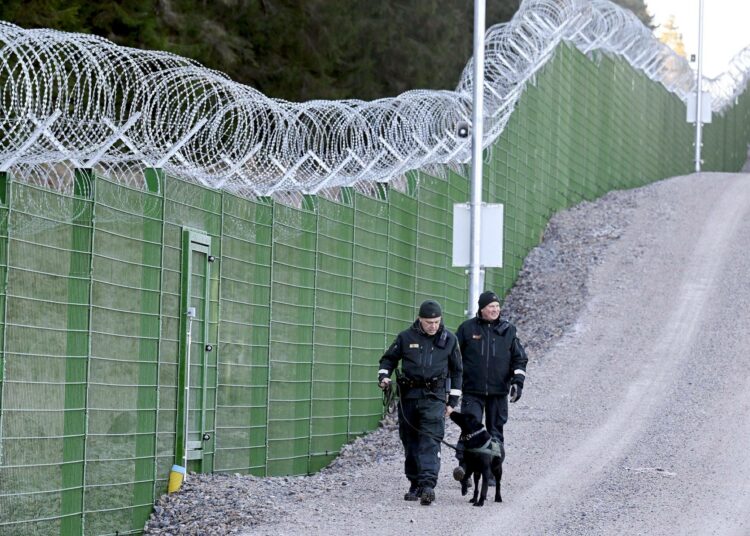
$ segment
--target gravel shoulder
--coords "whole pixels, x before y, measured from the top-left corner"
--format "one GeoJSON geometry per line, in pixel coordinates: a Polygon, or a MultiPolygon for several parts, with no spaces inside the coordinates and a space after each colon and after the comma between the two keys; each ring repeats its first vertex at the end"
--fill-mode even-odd
{"type": "MultiPolygon", "coordinates": [[[[507,529],[523,535],[714,534],[750,534],[750,459],[745,452],[750,430],[750,376],[747,372],[750,351],[750,255],[750,175],[705,173],[670,179],[637,189],[613,193],[560,213],[551,220],[541,245],[529,253],[518,281],[503,307],[503,315],[515,323],[530,355],[529,374],[523,398],[511,408],[506,441],[502,504],[489,503],[480,509],[470,506],[452,479],[453,453],[445,446],[436,502],[428,508],[404,501],[403,453],[393,421],[387,419],[380,429],[346,446],[340,457],[320,473],[308,477],[262,478],[234,475],[191,475],[180,493],[160,499],[145,534],[349,535],[422,533],[485,534],[507,529]]],[[[447,440],[455,443],[458,429],[448,421],[447,440]]]]}

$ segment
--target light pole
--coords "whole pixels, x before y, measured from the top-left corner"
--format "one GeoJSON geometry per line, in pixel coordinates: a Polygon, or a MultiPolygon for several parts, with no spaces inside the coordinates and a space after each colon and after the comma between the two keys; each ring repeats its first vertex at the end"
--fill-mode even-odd
{"type": "Polygon", "coordinates": [[[696,116],[695,158],[695,172],[701,172],[701,156],[702,134],[702,70],[703,36],[703,22],[704,0],[699,0],[699,20],[698,43],[697,70],[696,116]]]}
{"type": "Polygon", "coordinates": [[[473,75],[472,142],[471,190],[470,199],[470,253],[469,276],[469,295],[467,311],[467,316],[471,318],[473,308],[478,301],[480,292],[481,274],[480,258],[481,230],[482,180],[483,110],[484,64],[485,0],[474,0],[473,75]]]}

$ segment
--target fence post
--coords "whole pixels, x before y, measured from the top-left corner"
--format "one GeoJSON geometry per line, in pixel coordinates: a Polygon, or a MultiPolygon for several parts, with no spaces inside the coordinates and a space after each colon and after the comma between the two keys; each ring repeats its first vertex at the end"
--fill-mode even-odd
{"type": "Polygon", "coordinates": [[[93,207],[94,175],[92,169],[76,169],[74,177],[75,214],[72,220],[68,289],[67,333],[65,366],[63,462],[61,466],[62,487],[61,498],[61,534],[82,534],[84,529],[85,489],[85,446],[86,442],[88,369],[90,354],[90,313],[93,224],[93,207]]]}
{"type": "Polygon", "coordinates": [[[136,428],[136,455],[134,471],[132,526],[142,525],[150,513],[156,493],[157,471],[157,424],[159,378],[158,370],[161,328],[162,287],[161,283],[164,217],[163,213],[164,173],[161,169],[146,168],[144,172],[146,201],[143,214],[143,238],[141,258],[142,266],[141,284],[142,292],[140,312],[140,337],[138,345],[138,376],[136,428]]]}
{"type": "Polygon", "coordinates": [[[0,341],[0,466],[3,466],[3,387],[5,379],[5,352],[7,305],[8,263],[8,233],[9,217],[10,187],[9,173],[4,171],[0,171],[0,202],[2,206],[0,210],[5,211],[5,216],[0,218],[0,271],[2,269],[0,297],[3,301],[0,305],[0,314],[2,314],[2,338],[0,341]]]}

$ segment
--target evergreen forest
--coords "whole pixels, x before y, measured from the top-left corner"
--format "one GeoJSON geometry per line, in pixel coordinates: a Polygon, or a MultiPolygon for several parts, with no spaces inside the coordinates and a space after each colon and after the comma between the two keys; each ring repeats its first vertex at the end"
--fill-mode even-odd
{"type": "MultiPolygon", "coordinates": [[[[121,45],[145,49],[165,50],[193,59],[210,68],[224,72],[233,79],[253,87],[270,97],[296,101],[323,99],[374,99],[393,96],[412,89],[454,89],[464,67],[472,54],[473,0],[45,0],[1,0],[0,19],[28,28],[46,28],[99,35],[121,45]]],[[[486,0],[486,27],[511,19],[521,0],[486,0]]],[[[630,9],[647,25],[652,25],[644,0],[615,0],[619,4],[630,9]]]]}

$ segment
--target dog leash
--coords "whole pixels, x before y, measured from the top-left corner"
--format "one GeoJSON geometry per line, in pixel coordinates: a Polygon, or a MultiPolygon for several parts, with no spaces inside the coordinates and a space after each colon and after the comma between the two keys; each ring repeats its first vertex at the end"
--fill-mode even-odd
{"type": "MultiPolygon", "coordinates": [[[[492,448],[494,442],[490,439],[486,444],[481,447],[468,449],[458,444],[454,445],[439,437],[419,429],[410,423],[406,417],[402,402],[401,397],[396,395],[396,388],[393,387],[392,382],[389,382],[387,386],[383,391],[383,404],[386,411],[391,414],[395,411],[396,407],[400,407],[401,411],[399,415],[399,419],[403,418],[404,422],[411,428],[419,434],[424,435],[438,441],[450,448],[458,452],[459,451],[487,454],[493,457],[502,457],[502,446],[495,449],[492,448]],[[393,405],[393,409],[390,408],[395,398],[398,401],[393,405]]],[[[398,369],[396,373],[398,377],[398,369]]],[[[435,396],[438,400],[440,398],[435,396]]]]}
{"type": "Polygon", "coordinates": [[[402,411],[398,418],[404,417],[403,418],[407,425],[418,433],[439,441],[443,444],[456,451],[470,452],[471,453],[486,454],[492,457],[496,457],[503,458],[503,448],[499,442],[493,441],[491,437],[485,444],[480,447],[472,448],[468,448],[461,446],[451,444],[443,439],[423,431],[413,426],[406,418],[399,398],[398,404],[401,406],[402,411]]]}
{"type": "Polygon", "coordinates": [[[399,396],[397,404],[401,409],[401,413],[398,418],[403,418],[405,423],[411,428],[418,433],[439,441],[439,442],[456,451],[471,452],[471,453],[486,454],[492,457],[503,458],[503,448],[499,442],[493,441],[491,437],[485,444],[480,447],[470,449],[457,445],[459,444],[454,445],[437,436],[435,436],[419,429],[410,423],[408,419],[406,418],[401,399],[399,396]]]}
{"type": "Polygon", "coordinates": [[[399,398],[398,404],[401,408],[401,414],[399,415],[399,419],[403,418],[405,423],[411,428],[419,434],[424,435],[438,441],[452,449],[456,451],[465,451],[466,449],[457,445],[458,444],[454,445],[439,437],[419,429],[412,425],[408,420],[405,415],[401,399],[399,398]]]}
{"type": "Polygon", "coordinates": [[[386,387],[383,391],[383,401],[384,411],[389,414],[392,414],[396,408],[396,404],[393,404],[396,394],[395,390],[392,386],[390,381],[386,387]]]}
{"type": "Polygon", "coordinates": [[[402,409],[399,418],[403,418],[405,423],[411,428],[418,433],[439,441],[439,442],[456,451],[470,452],[473,453],[486,454],[492,457],[503,457],[502,448],[499,443],[493,442],[491,438],[481,447],[473,448],[469,449],[458,445],[459,444],[454,445],[437,436],[435,436],[417,428],[409,422],[405,415],[401,399],[399,397],[397,405],[402,409]],[[493,448],[494,445],[498,445],[497,448],[493,448]]]}
{"type": "MultiPolygon", "coordinates": [[[[396,391],[398,388],[398,383],[395,381],[396,387],[392,386],[394,382],[389,382],[387,386],[383,391],[383,404],[386,412],[391,414],[395,411],[396,407],[400,407],[401,411],[399,415],[399,419],[403,418],[404,422],[411,428],[418,433],[439,441],[443,444],[456,451],[465,450],[463,447],[449,443],[443,439],[419,429],[410,423],[406,417],[402,402],[401,397],[396,395],[396,391]],[[395,398],[396,404],[392,404],[395,398]]],[[[396,373],[398,377],[398,369],[396,373]]]]}

